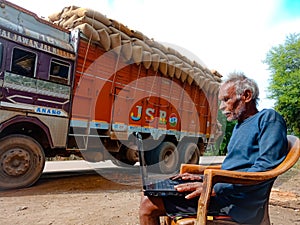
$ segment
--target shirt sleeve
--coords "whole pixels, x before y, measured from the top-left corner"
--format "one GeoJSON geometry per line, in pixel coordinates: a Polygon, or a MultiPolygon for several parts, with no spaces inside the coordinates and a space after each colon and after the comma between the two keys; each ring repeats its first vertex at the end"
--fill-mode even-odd
{"type": "Polygon", "coordinates": [[[253,165],[246,171],[251,172],[257,172],[266,171],[274,168],[281,163],[284,159],[287,153],[287,147],[288,143],[287,140],[287,136],[285,122],[279,114],[275,112],[267,114],[262,119],[260,123],[260,132],[258,138],[259,154],[253,165]]]}

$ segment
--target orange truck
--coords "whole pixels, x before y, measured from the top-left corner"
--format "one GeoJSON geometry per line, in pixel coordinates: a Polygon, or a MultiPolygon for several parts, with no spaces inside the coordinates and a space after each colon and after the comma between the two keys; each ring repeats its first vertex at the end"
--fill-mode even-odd
{"type": "Polygon", "coordinates": [[[29,186],[35,183],[43,172],[46,157],[78,155],[90,162],[109,160],[119,166],[130,166],[138,162],[138,155],[134,132],[142,134],[147,163],[162,173],[171,173],[177,170],[180,163],[198,163],[207,145],[214,142],[217,123],[217,112],[218,108],[217,95],[222,76],[216,71],[211,71],[196,61],[192,61],[173,48],[164,45],[149,38],[140,32],[132,30],[117,21],[110,19],[96,11],[73,6],[65,7],[62,11],[49,16],[49,20],[42,19],[32,12],[6,1],[1,1],[0,12],[0,189],[17,188],[29,186]]]}

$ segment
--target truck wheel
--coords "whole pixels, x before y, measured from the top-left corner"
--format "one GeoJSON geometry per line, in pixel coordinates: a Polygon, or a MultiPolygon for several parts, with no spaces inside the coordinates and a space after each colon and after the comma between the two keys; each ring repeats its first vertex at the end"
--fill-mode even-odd
{"type": "Polygon", "coordinates": [[[171,173],[175,172],[178,168],[179,164],[179,157],[178,152],[176,147],[173,143],[169,142],[162,142],[156,149],[151,152],[151,159],[152,163],[150,164],[154,164],[155,168],[159,170],[159,172],[164,173],[171,173]]]}
{"type": "Polygon", "coordinates": [[[82,158],[86,161],[88,162],[95,163],[102,161],[104,157],[103,158],[103,153],[99,151],[95,150],[82,150],[81,153],[82,158]]]}
{"type": "Polygon", "coordinates": [[[194,164],[198,164],[199,162],[200,157],[200,153],[199,149],[195,143],[187,143],[183,145],[183,146],[180,150],[180,157],[181,163],[194,164]]]}
{"type": "Polygon", "coordinates": [[[0,140],[0,189],[5,189],[20,188],[29,186],[35,183],[39,178],[44,168],[45,162],[45,158],[44,153],[40,144],[30,137],[21,135],[11,135],[0,140]]]}
{"type": "Polygon", "coordinates": [[[125,146],[121,149],[119,157],[115,157],[111,160],[116,166],[125,167],[130,167],[134,165],[135,163],[139,161],[139,159],[137,147],[136,145],[131,145],[128,147],[125,146]]]}

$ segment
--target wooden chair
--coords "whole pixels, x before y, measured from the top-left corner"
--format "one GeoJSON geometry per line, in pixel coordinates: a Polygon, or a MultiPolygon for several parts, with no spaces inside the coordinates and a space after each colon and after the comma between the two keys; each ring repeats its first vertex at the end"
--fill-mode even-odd
{"type": "MultiPolygon", "coordinates": [[[[276,177],[290,169],[298,160],[300,156],[300,140],[296,137],[288,134],[289,152],[284,161],[279,165],[275,168],[271,170],[263,172],[240,172],[236,171],[220,170],[220,166],[214,166],[208,167],[197,165],[185,164],[181,165],[180,173],[184,173],[186,172],[200,174],[204,174],[203,185],[203,191],[199,199],[197,217],[193,218],[185,218],[175,221],[168,217],[165,217],[165,225],[195,225],[193,224],[201,225],[227,225],[235,225],[239,224],[231,220],[229,216],[225,218],[213,218],[207,215],[210,198],[214,184],[220,182],[224,183],[243,184],[251,185],[256,184],[269,179],[276,177]]],[[[268,208],[269,201],[266,202],[263,220],[261,221],[260,225],[270,225],[269,211],[268,208]]]]}

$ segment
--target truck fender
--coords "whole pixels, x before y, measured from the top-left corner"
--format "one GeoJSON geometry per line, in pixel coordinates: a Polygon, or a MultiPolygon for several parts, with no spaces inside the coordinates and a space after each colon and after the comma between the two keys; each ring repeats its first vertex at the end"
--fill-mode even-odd
{"type": "Polygon", "coordinates": [[[44,123],[37,118],[33,117],[24,116],[20,115],[17,115],[5,121],[1,124],[0,125],[0,133],[1,133],[8,127],[14,124],[19,123],[29,123],[34,124],[43,130],[46,135],[48,142],[51,148],[53,147],[53,144],[49,129],[44,123]]]}

